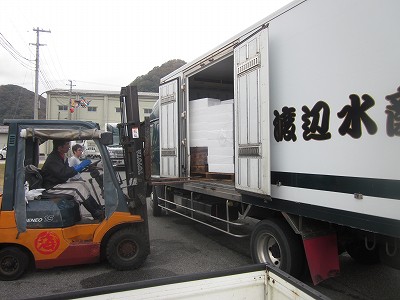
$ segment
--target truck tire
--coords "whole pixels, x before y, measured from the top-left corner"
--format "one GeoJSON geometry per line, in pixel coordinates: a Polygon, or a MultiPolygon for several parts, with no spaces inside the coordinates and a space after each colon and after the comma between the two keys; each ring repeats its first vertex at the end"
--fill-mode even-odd
{"type": "Polygon", "coordinates": [[[159,206],[158,196],[156,187],[153,187],[152,190],[152,196],[151,200],[152,200],[151,206],[152,208],[153,216],[157,217],[161,216],[162,212],[162,210],[159,206]]]}
{"type": "Polygon", "coordinates": [[[131,227],[127,227],[129,228],[124,228],[114,233],[110,238],[107,243],[106,252],[106,256],[111,266],[118,270],[128,270],[135,269],[142,265],[145,260],[147,256],[146,247],[146,243],[143,237],[131,227]]]}
{"type": "Polygon", "coordinates": [[[263,220],[257,223],[252,233],[250,245],[251,249],[251,255],[254,263],[268,263],[280,269],[289,274],[298,278],[303,274],[305,259],[304,250],[302,246],[302,242],[300,236],[296,235],[290,226],[282,220],[275,219],[273,220],[263,220]]]}
{"type": "Polygon", "coordinates": [[[15,280],[21,277],[28,267],[29,261],[28,255],[23,251],[16,247],[10,247],[6,247],[0,250],[0,280],[8,281],[15,280]]]}
{"type": "Polygon", "coordinates": [[[376,264],[380,262],[379,254],[379,250],[377,246],[373,250],[369,250],[365,247],[365,243],[364,240],[355,240],[357,241],[347,243],[346,246],[346,250],[347,252],[350,256],[352,258],[357,262],[361,264],[367,265],[376,264]]]}

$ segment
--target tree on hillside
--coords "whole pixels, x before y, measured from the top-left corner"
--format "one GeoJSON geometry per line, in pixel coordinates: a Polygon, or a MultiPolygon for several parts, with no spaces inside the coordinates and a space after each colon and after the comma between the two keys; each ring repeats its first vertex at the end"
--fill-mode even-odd
{"type": "Polygon", "coordinates": [[[149,72],[145,75],[139,76],[132,82],[129,84],[137,86],[139,92],[158,92],[159,83],[161,78],[172,72],[187,63],[183,60],[177,59],[168,61],[160,66],[155,67],[149,72]]]}
{"type": "MultiPolygon", "coordinates": [[[[34,93],[22,87],[15,85],[2,85],[0,88],[0,123],[2,124],[4,119],[33,119],[34,115],[33,113],[34,99],[34,93]]],[[[40,105],[39,114],[39,119],[46,119],[46,98],[39,96],[40,105]]]]}

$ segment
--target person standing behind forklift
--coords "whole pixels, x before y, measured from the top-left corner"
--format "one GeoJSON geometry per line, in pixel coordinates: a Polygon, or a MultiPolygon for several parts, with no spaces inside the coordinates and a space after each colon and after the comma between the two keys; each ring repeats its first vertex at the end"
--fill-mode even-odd
{"type": "Polygon", "coordinates": [[[67,158],[65,154],[70,150],[70,141],[62,140],[53,140],[53,151],[48,156],[41,170],[43,181],[43,186],[49,194],[64,194],[73,196],[75,200],[82,204],[90,213],[94,219],[100,220],[104,220],[104,213],[101,207],[91,195],[84,181],[67,181],[72,177],[73,177],[79,173],[92,162],[88,159],[73,167],[69,166],[67,158]]]}
{"type": "MultiPolygon", "coordinates": [[[[71,156],[68,160],[69,166],[74,167],[80,164],[81,162],[80,158],[82,154],[83,150],[83,149],[82,145],[78,144],[74,144],[76,145],[72,146],[72,150],[73,156],[71,156]]],[[[83,180],[79,172],[78,174],[77,174],[71,178],[70,177],[70,181],[81,180],[83,180]]]]}

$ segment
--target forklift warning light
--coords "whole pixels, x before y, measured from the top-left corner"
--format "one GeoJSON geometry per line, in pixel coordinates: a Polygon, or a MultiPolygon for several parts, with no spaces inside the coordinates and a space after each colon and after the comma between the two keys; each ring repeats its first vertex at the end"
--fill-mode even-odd
{"type": "Polygon", "coordinates": [[[138,127],[134,127],[133,129],[132,127],[132,138],[136,139],[139,138],[139,129],[138,127]]]}

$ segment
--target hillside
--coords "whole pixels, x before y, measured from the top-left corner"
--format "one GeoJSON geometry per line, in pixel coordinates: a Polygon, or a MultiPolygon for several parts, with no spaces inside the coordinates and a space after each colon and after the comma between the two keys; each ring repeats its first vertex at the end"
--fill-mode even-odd
{"type": "Polygon", "coordinates": [[[160,66],[155,67],[149,72],[145,75],[139,76],[129,85],[135,85],[138,87],[138,91],[143,92],[154,92],[158,93],[160,79],[173,71],[187,63],[183,60],[177,59],[168,61],[160,66]]]}
{"type": "MultiPolygon", "coordinates": [[[[2,85],[0,88],[0,124],[3,124],[3,119],[33,119],[34,96],[34,92],[28,90],[22,87],[14,85],[2,85]]],[[[46,115],[46,100],[44,97],[40,97],[39,119],[45,119],[46,115]]]]}

